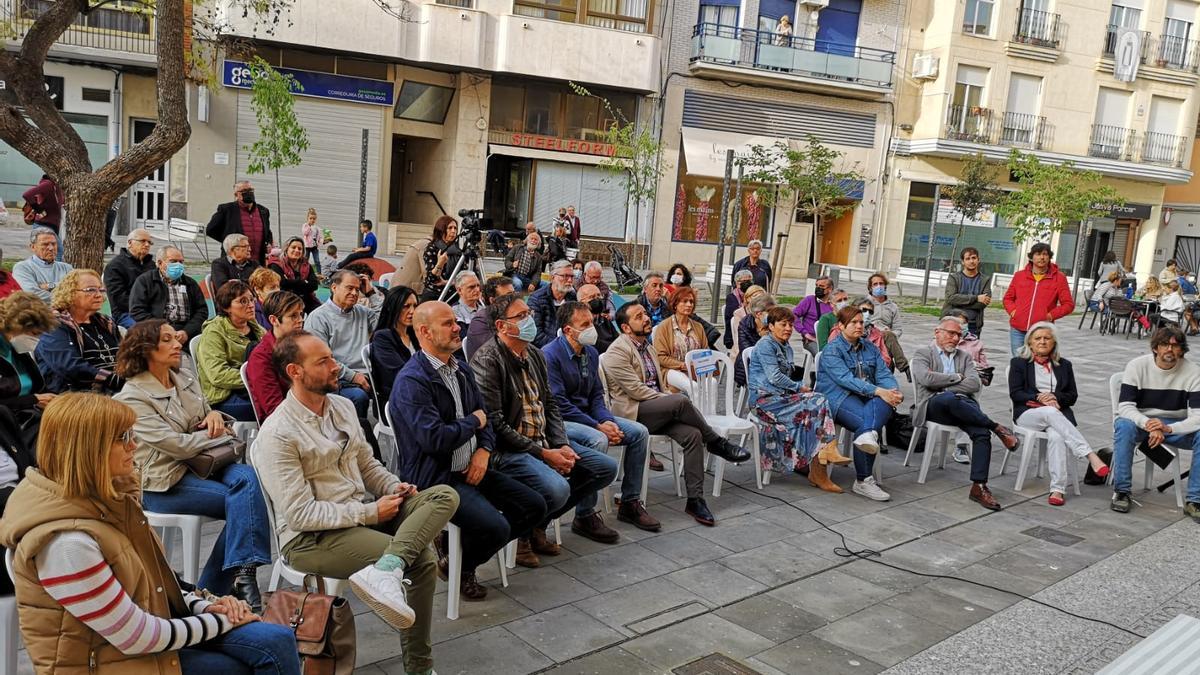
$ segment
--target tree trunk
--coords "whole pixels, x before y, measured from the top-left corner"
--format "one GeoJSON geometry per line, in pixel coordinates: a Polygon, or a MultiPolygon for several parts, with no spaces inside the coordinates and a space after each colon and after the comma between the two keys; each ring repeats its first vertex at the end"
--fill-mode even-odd
{"type": "Polygon", "coordinates": [[[960,221],[957,233],[947,265],[946,272],[953,272],[953,260],[956,256],[958,252],[960,242],[965,230],[965,214],[960,216],[960,221]]]}
{"type": "Polygon", "coordinates": [[[104,190],[92,174],[87,174],[65,191],[66,205],[65,229],[66,237],[64,259],[76,268],[84,268],[102,272],[106,229],[106,219],[110,208],[115,199],[112,185],[104,190]]]}

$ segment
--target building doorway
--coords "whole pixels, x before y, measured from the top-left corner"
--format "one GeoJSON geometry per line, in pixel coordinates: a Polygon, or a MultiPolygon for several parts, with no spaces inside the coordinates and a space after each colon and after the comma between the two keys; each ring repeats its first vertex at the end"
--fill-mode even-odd
{"type": "Polygon", "coordinates": [[[407,142],[405,138],[394,135],[392,144],[388,204],[388,220],[392,222],[403,222],[405,186],[405,179],[408,171],[407,142]]]}
{"type": "Polygon", "coordinates": [[[488,158],[486,185],[484,199],[484,218],[490,220],[496,228],[508,231],[521,231],[525,223],[530,221],[533,165],[533,160],[501,155],[493,155],[488,158]]]}
{"type": "MultiPolygon", "coordinates": [[[[133,229],[142,228],[152,232],[166,232],[168,223],[169,162],[168,161],[137,182],[133,187],[130,214],[133,229]]],[[[136,145],[146,139],[157,125],[153,120],[132,120],[131,137],[132,145],[136,145]]]]}

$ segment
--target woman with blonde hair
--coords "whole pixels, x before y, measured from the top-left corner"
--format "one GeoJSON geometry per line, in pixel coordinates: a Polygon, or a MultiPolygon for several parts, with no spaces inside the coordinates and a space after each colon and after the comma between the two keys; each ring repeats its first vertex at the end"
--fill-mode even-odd
{"type": "Polygon", "coordinates": [[[113,371],[120,340],[119,330],[114,320],[100,312],[105,300],[106,290],[98,273],[90,269],[75,269],[68,273],[53,290],[50,306],[57,312],[59,327],[41,337],[35,352],[48,391],[58,393],[69,391],[93,391],[110,394],[120,390],[123,382],[113,371]]]}
{"type": "Polygon", "coordinates": [[[0,545],[13,550],[13,575],[24,643],[37,673],[67,672],[184,673],[300,673],[295,639],[288,627],[262,623],[244,602],[232,597],[216,597],[200,589],[184,592],[168,563],[140,505],[134,458],[136,413],[125,404],[97,394],[68,393],[47,406],[37,447],[38,469],[30,469],[9,499],[10,507],[0,522],[0,545]]]}

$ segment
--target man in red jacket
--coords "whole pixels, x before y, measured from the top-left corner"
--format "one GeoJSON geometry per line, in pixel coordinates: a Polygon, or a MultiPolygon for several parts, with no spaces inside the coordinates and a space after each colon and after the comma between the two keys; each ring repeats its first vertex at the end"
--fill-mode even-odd
{"type": "Polygon", "coordinates": [[[1022,345],[1028,328],[1039,321],[1053,322],[1070,314],[1074,307],[1074,301],[1065,276],[1056,264],[1051,263],[1053,252],[1049,244],[1040,242],[1033,245],[1028,255],[1029,264],[1015,274],[1003,298],[1003,305],[1009,316],[1011,353],[1014,357],[1022,345]]]}

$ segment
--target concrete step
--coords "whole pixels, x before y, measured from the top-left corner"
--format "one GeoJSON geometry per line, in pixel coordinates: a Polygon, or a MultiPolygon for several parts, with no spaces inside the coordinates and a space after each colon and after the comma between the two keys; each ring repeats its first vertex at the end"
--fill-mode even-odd
{"type": "Polygon", "coordinates": [[[387,250],[393,255],[402,257],[410,245],[422,239],[430,236],[432,231],[432,225],[424,223],[411,223],[387,222],[386,227],[388,245],[387,250]]]}

